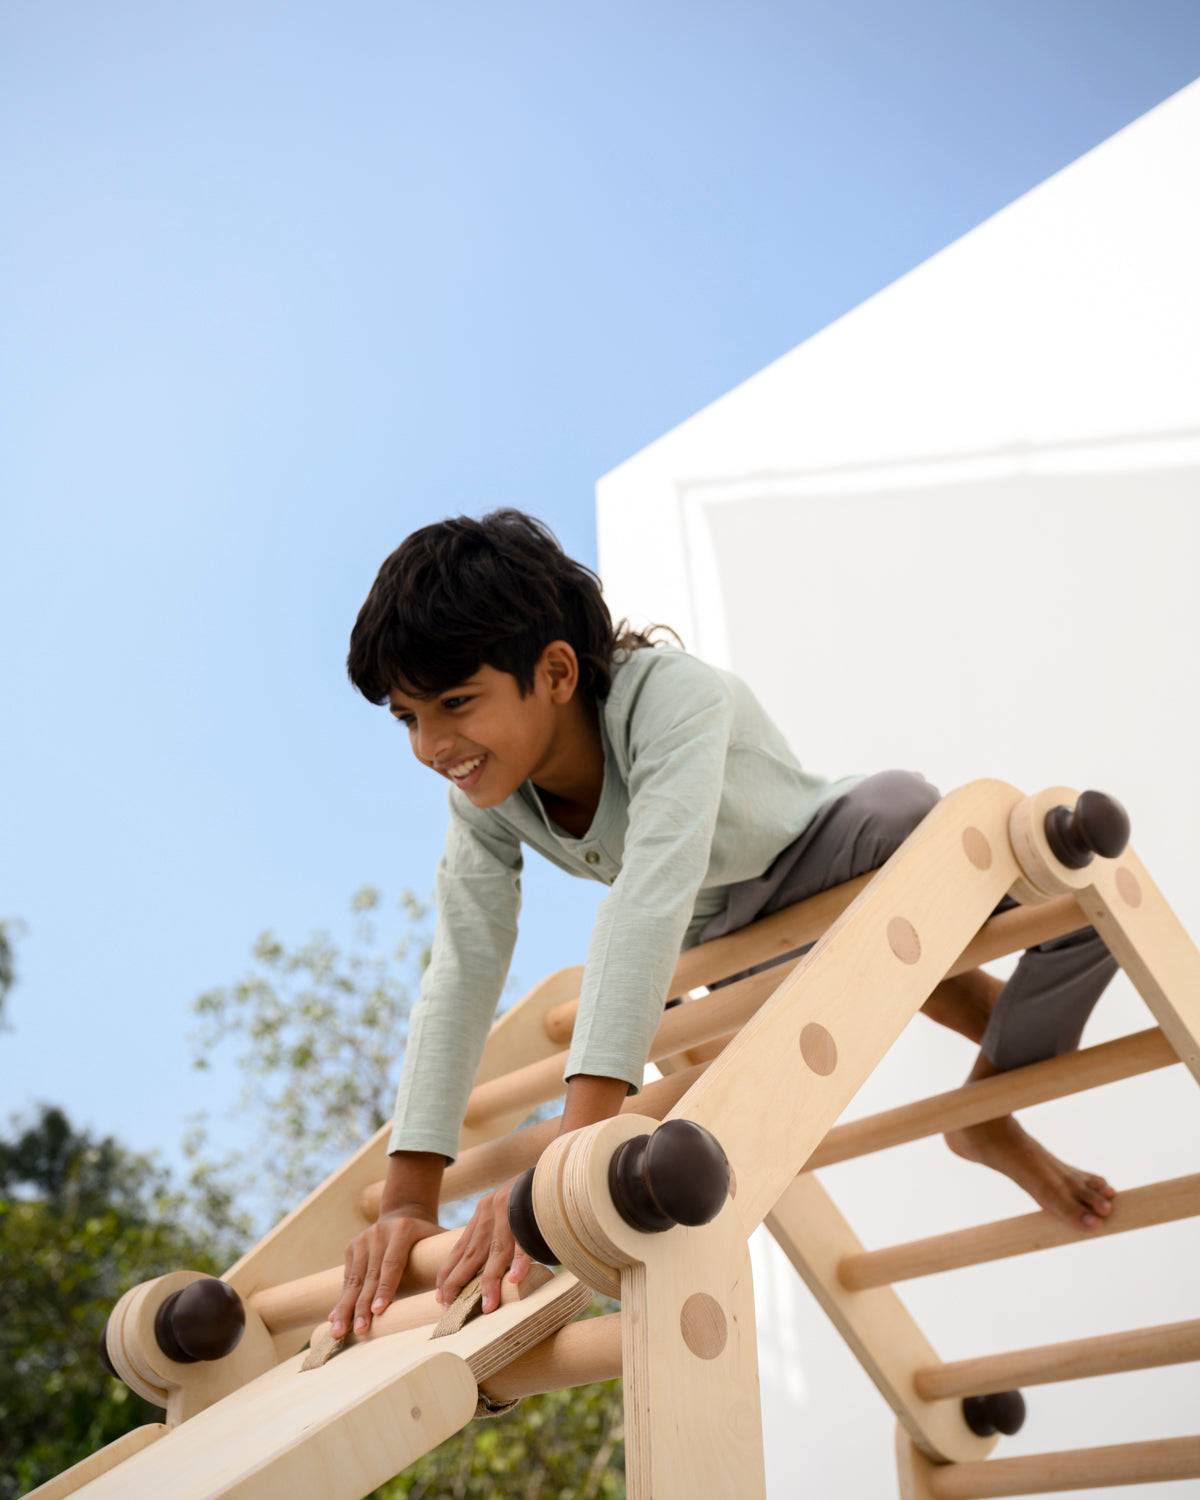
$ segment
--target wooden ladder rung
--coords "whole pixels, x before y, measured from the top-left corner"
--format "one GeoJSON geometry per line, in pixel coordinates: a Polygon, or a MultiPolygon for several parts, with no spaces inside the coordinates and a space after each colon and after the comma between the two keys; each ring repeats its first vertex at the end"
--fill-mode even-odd
{"type": "Polygon", "coordinates": [[[993,1497],[1050,1493],[1093,1487],[1110,1487],[1138,1483],[1157,1483],[1200,1477],[1200,1436],[1185,1437],[929,1467],[926,1480],[928,1492],[937,1500],[989,1500],[993,1497]]]}
{"type": "Polygon", "coordinates": [[[1200,1319],[1172,1323],[940,1364],[916,1370],[913,1381],[918,1394],[926,1400],[988,1394],[1018,1387],[1086,1378],[1200,1360],[1200,1319]]]}
{"type": "Polygon", "coordinates": [[[1045,1210],[847,1257],[838,1264],[838,1277],[847,1290],[860,1290],[1069,1244],[1081,1244],[1091,1240],[1200,1215],[1200,1173],[1119,1192],[1111,1215],[1092,1231],[1078,1231],[1045,1210]]]}
{"type": "Polygon", "coordinates": [[[1178,1063],[1179,1058],[1159,1028],[1154,1028],[982,1080],[919,1101],[833,1127],[808,1161],[806,1169],[823,1167],[950,1130],[960,1129],[1032,1106],[1178,1063]]]}

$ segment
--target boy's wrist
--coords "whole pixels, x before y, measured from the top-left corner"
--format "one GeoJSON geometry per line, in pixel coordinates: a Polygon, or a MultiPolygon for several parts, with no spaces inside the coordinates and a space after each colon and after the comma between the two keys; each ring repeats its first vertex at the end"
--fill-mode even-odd
{"type": "Polygon", "coordinates": [[[441,1184],[446,1159],[439,1153],[401,1151],[391,1155],[380,1205],[379,1217],[411,1216],[437,1223],[441,1184]]]}
{"type": "Polygon", "coordinates": [[[576,1074],[568,1082],[566,1100],[558,1131],[560,1135],[612,1117],[619,1113],[630,1088],[626,1080],[595,1075],[576,1074]]]}

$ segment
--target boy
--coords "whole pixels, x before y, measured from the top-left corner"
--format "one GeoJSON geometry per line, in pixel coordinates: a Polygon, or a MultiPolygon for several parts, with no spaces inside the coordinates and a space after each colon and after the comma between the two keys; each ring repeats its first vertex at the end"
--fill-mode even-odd
{"type": "MultiPolygon", "coordinates": [[[[436,1215],[443,1167],[454,1158],[466,1104],[515,942],[524,843],[569,872],[612,887],[598,910],[566,1072],[567,1090],[560,1134],[611,1117],[638,1086],[680,949],[719,935],[883,864],[936,801],[939,794],[915,773],[896,772],[829,783],[804,771],[749,689],[737,678],[612,624],[595,575],[567,557],[540,521],[507,509],[477,520],[461,517],[416,531],[384,564],[353,630],[347,671],[369,701],[388,704],[420,762],[449,781],[450,826],[437,880],[438,927],[405,1055],[379,1220],[347,1247],[344,1293],[331,1314],[334,1335],[363,1330],[391,1301],[414,1242],[441,1231],[436,1215]]],[[[972,1079],[1070,1049],[1116,965],[1096,934],[1085,931],[1027,953],[1007,987],[980,971],[941,984],[924,1009],[983,1046],[972,1079]]],[[[1113,1190],[1104,1180],[1057,1162],[1009,1117],[949,1137],[952,1150],[1005,1172],[1043,1205],[1080,1229],[1094,1228],[1110,1210],[1113,1190]]],[[[519,1282],[530,1265],[507,1226],[507,1184],[485,1196],[438,1276],[438,1295],[447,1304],[480,1272],[485,1313],[497,1307],[502,1275],[519,1282]]]]}

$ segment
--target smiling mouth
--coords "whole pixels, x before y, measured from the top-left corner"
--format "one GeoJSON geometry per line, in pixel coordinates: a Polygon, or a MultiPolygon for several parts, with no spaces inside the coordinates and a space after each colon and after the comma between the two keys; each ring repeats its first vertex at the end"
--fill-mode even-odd
{"type": "Polygon", "coordinates": [[[484,762],[486,755],[482,754],[460,762],[445,770],[444,774],[453,782],[460,784],[469,780],[484,762]]]}

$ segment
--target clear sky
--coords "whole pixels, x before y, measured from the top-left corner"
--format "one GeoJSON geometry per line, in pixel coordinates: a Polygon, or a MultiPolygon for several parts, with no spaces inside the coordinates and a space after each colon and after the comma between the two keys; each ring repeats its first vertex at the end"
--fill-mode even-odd
{"type": "MultiPolygon", "coordinates": [[[[176,1160],[187,1115],[233,1097],[231,1070],[195,1075],[187,1064],[188,1003],[203,989],[238,978],[261,927],[296,941],[318,926],[344,931],[348,896],[361,883],[429,892],[445,819],[441,786],[411,761],[404,736],[351,691],[342,672],[349,627],[380,562],[410,529],[446,514],[515,504],[545,517],[576,556],[595,562],[595,479],[1200,74],[1200,7],[1191,0],[807,0],[584,5],[210,0],[203,4],[9,0],[0,11],[0,757],[0,914],[26,922],[0,1055],[0,1113],[57,1101],[81,1123],[176,1160]]],[[[584,953],[596,890],[532,870],[515,973],[522,986],[584,953]]]]}

